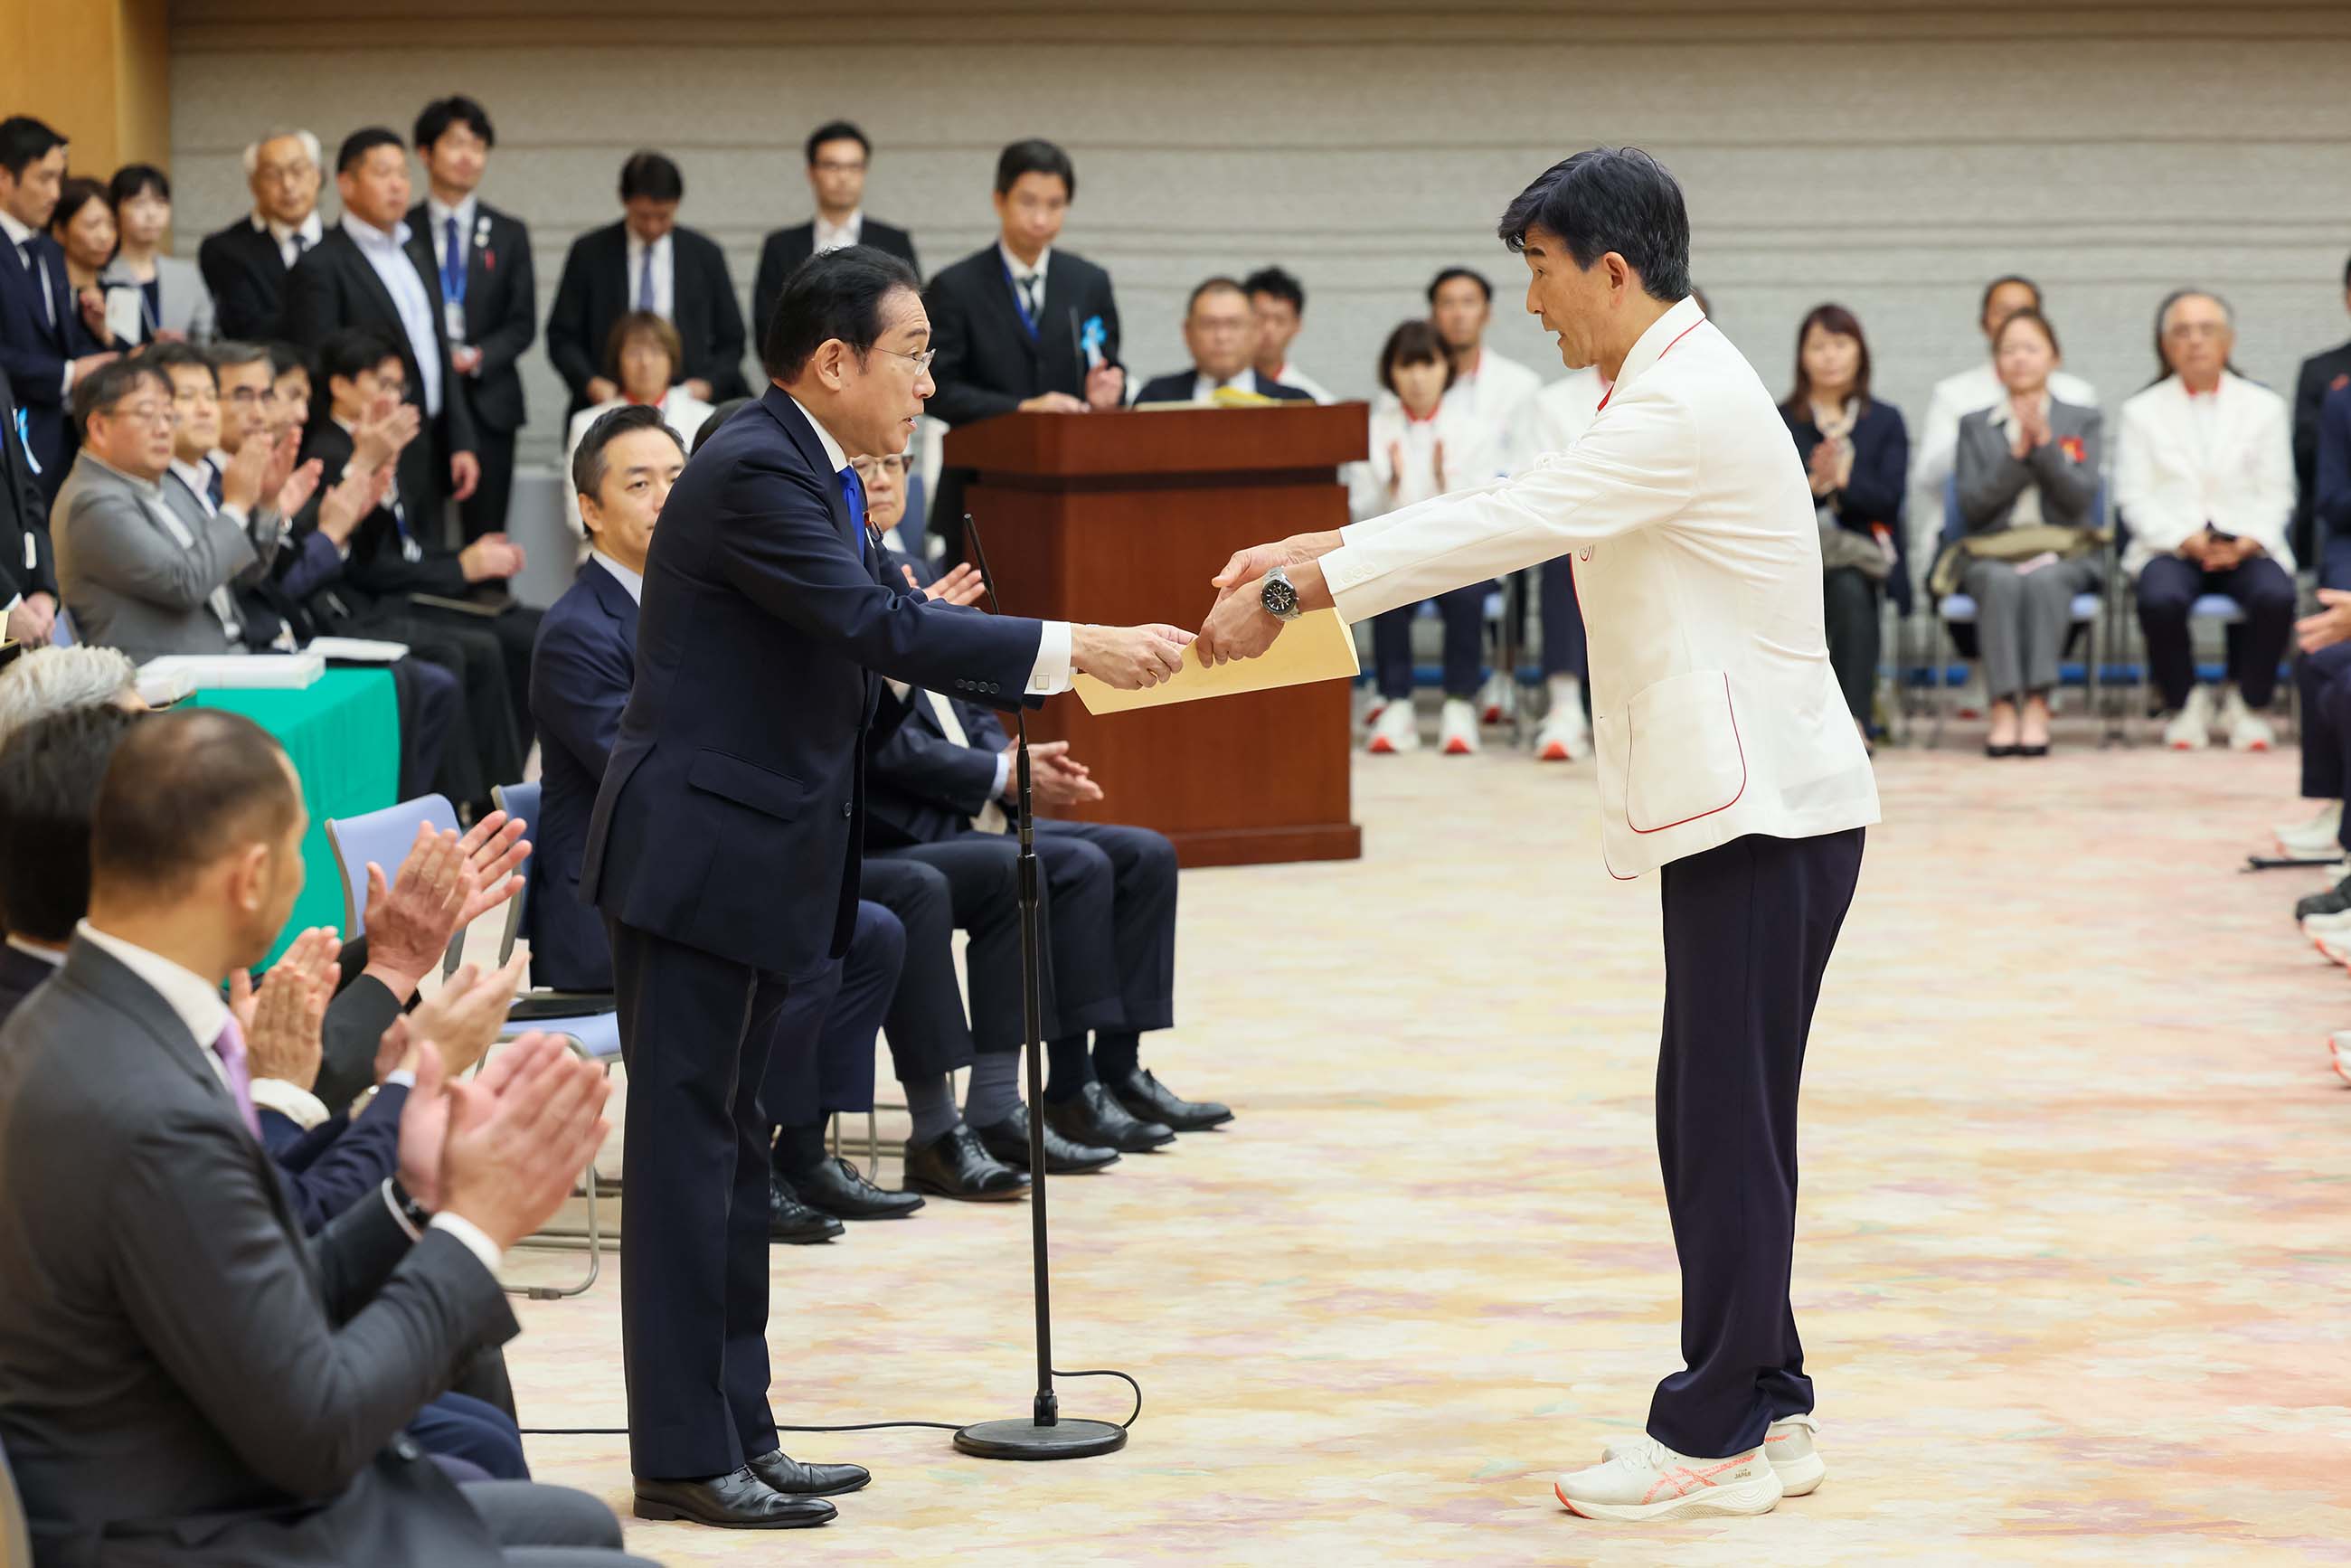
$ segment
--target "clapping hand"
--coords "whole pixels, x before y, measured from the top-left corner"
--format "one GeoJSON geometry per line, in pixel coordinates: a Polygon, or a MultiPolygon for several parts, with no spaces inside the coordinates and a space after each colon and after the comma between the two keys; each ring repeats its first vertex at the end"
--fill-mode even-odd
{"type": "Polygon", "coordinates": [[[494,811],[462,839],[454,829],[435,832],[429,823],[421,823],[413,847],[389,887],[381,866],[371,862],[367,867],[369,970],[403,1000],[441,960],[457,929],[518,891],[519,880],[508,874],[528,852],[528,845],[518,841],[523,825],[494,811]]]}
{"type": "Polygon", "coordinates": [[[389,464],[371,470],[354,465],[348,467],[342,479],[323,496],[316,518],[319,530],[339,547],[347,544],[361,520],[384,503],[393,483],[394,470],[389,464]]]}
{"type": "Polygon", "coordinates": [[[418,1086],[401,1127],[402,1183],[421,1202],[465,1218],[503,1249],[528,1235],[552,1217],[611,1130],[602,1114],[611,1087],[601,1067],[575,1054],[556,1036],[536,1032],[520,1036],[469,1082],[448,1079],[436,1045],[419,1044],[418,1086]],[[429,1199],[410,1176],[413,1167],[432,1195],[429,1199]],[[428,1163],[438,1177],[423,1176],[428,1163]]]}
{"type": "MultiPolygon", "coordinates": [[[[291,518],[300,512],[317,491],[322,476],[322,461],[314,458],[290,469],[276,491],[275,507],[279,517],[291,518]]],[[[296,434],[289,430],[287,434],[289,441],[296,434]]]]}
{"type": "Polygon", "coordinates": [[[455,1077],[471,1070],[496,1042],[521,986],[528,960],[528,953],[518,949],[505,967],[485,972],[470,964],[462,967],[429,998],[422,1002],[406,1019],[413,1038],[434,1040],[441,1048],[446,1071],[455,1077]]]}
{"type": "MultiPolygon", "coordinates": [[[[1094,802],[1105,798],[1100,785],[1092,779],[1089,768],[1068,756],[1069,742],[1063,741],[1032,743],[1026,748],[1031,769],[1031,796],[1038,806],[1053,807],[1094,802]]],[[[1019,800],[1018,754],[1016,750],[1013,768],[1008,775],[1006,789],[1007,800],[1019,800]]]]}
{"type": "Polygon", "coordinates": [[[322,1019],[336,986],[340,943],[332,928],[316,927],[303,931],[256,988],[246,969],[240,968],[231,973],[229,1006],[246,1040],[250,1077],[285,1081],[307,1092],[315,1084],[322,1058],[322,1019]]]}
{"type": "Polygon", "coordinates": [[[902,565],[902,571],[910,588],[924,594],[926,599],[935,601],[942,601],[956,606],[969,606],[978,601],[986,593],[984,579],[974,566],[967,562],[959,563],[946,575],[926,587],[922,585],[912,565],[902,565]]]}

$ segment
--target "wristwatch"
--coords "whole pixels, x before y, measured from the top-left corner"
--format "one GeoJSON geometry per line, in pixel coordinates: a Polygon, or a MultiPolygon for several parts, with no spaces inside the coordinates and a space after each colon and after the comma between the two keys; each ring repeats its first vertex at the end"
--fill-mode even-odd
{"type": "Polygon", "coordinates": [[[1275,568],[1269,571],[1261,582],[1261,607],[1279,621],[1290,622],[1299,619],[1301,615],[1298,594],[1284,568],[1275,568]]]}

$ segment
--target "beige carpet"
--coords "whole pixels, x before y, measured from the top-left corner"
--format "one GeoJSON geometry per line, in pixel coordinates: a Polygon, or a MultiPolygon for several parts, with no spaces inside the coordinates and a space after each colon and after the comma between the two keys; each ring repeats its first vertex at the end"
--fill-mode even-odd
{"type": "MultiPolygon", "coordinates": [[[[801,1457],[868,1462],[878,1476],[828,1530],[767,1538],[630,1522],[632,1547],[668,1563],[2297,1563],[2351,1561],[2351,1093],[2326,1069],[2324,1031],[2351,1022],[2351,984],[2292,933],[2287,907],[2316,877],[2236,871],[2268,823],[2298,816],[2293,758],[2074,749],[2039,764],[1907,750],[1880,760],[1886,810],[1825,993],[1809,1064],[1796,1303],[1819,1393],[1828,1483],[1765,1519],[1629,1529],[1573,1520],[1552,1501],[1549,1478],[1641,1422],[1654,1380],[1677,1366],[1674,1261],[1654,1163],[1651,1096],[1659,985],[1654,880],[1619,887],[1601,869],[1590,767],[1537,767],[1520,755],[1360,760],[1361,863],[1191,873],[1185,881],[1178,1030],[1146,1051],[1176,1088],[1235,1103],[1232,1128],[1055,1186],[1058,1364],[1132,1370],[1147,1401],[1124,1453],[1059,1466],[966,1460],[935,1431],[788,1438],[801,1457]]],[[[775,1408],[785,1422],[1022,1416],[1032,1371],[1026,1207],[933,1205],[912,1220],[774,1255],[775,1408]]],[[[622,1422],[617,1280],[577,1301],[525,1304],[511,1361],[527,1419],[568,1427],[622,1422]]],[[[537,1472],[628,1506],[626,1448],[615,1437],[530,1438],[537,1472]]],[[[1069,1413],[1123,1417],[1123,1385],[1065,1382],[1069,1413]]],[[[575,1258],[522,1263],[517,1278],[557,1278],[575,1258]]]]}

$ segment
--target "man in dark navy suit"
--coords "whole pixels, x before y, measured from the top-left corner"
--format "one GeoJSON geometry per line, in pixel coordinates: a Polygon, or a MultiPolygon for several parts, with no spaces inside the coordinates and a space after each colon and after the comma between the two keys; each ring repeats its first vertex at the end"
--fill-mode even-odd
{"type": "Polygon", "coordinates": [[[1075,670],[1126,688],[1155,684],[1179,669],[1186,634],[1170,627],[1107,628],[1001,618],[930,601],[886,580],[851,459],[902,451],[930,392],[928,324],[913,271],[898,259],[856,246],[813,259],[788,282],[762,352],[771,388],[716,432],[678,481],[647,560],[633,685],[589,829],[580,893],[605,914],[632,1093],[623,1179],[651,1225],[640,1228],[622,1287],[637,1513],[752,1529],[821,1523],[833,1511],[809,1493],[852,1490],[866,1478],[852,1466],[815,1472],[781,1456],[768,1407],[767,1129],[757,1100],[774,1016],[792,986],[821,973],[847,946],[857,901],[864,741],[883,675],[994,703],[1016,703],[1064,690],[1075,670]]]}
{"type": "Polygon", "coordinates": [[[49,641],[59,600],[48,528],[47,502],[33,476],[29,452],[17,428],[17,406],[5,371],[0,371],[0,602],[5,619],[0,638],[34,648],[49,641]]]}
{"type": "Polygon", "coordinates": [[[1217,276],[1198,284],[1189,297],[1184,326],[1185,341],[1194,361],[1192,370],[1154,378],[1141,388],[1134,400],[1137,404],[1207,401],[1222,390],[1282,401],[1314,402],[1311,392],[1276,382],[1254,370],[1259,334],[1254,308],[1241,282],[1229,277],[1217,276]]]}
{"type": "Polygon", "coordinates": [[[67,475],[75,446],[67,413],[75,382],[116,356],[100,350],[82,320],[79,303],[68,278],[62,249],[45,231],[58,198],[68,151],[65,138],[37,119],[17,115],[0,121],[0,368],[12,382],[23,424],[17,430],[37,469],[36,482],[45,502],[53,501],[67,475]]]}
{"type": "Polygon", "coordinates": [[[762,341],[786,278],[811,256],[852,245],[864,245],[900,257],[920,274],[915,250],[907,232],[865,214],[862,204],[872,146],[859,127],[846,121],[832,121],[812,131],[805,143],[807,175],[818,211],[809,222],[771,231],[763,240],[751,301],[754,340],[762,341]]]}

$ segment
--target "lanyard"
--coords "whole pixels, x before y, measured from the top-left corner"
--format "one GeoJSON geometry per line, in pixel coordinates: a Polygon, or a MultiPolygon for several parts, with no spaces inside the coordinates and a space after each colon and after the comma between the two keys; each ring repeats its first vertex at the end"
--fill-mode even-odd
{"type": "Polygon", "coordinates": [[[999,254],[999,263],[1023,327],[1028,336],[1034,341],[1040,338],[1039,327],[1029,309],[1025,292],[1014,277],[1009,267],[999,254]]]}

